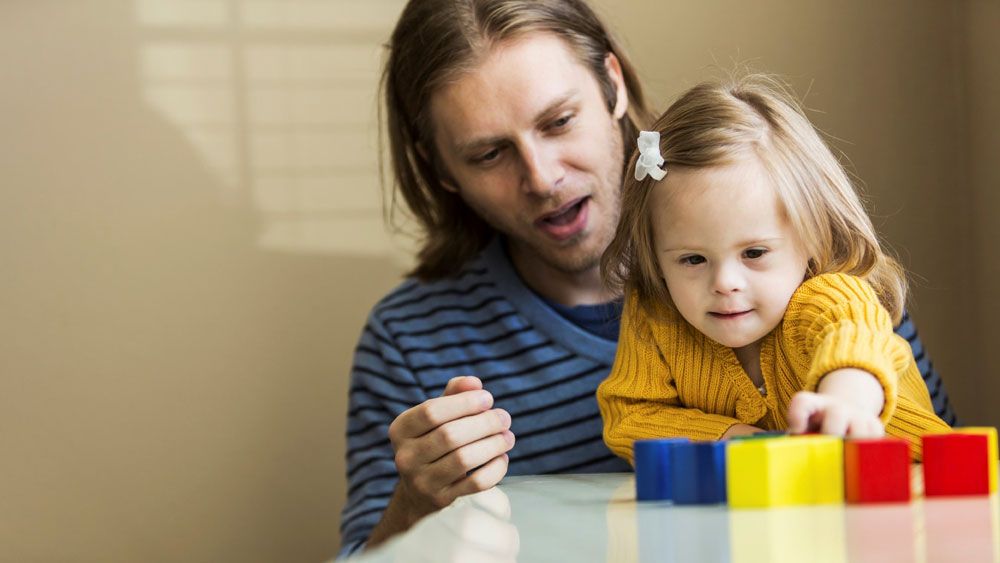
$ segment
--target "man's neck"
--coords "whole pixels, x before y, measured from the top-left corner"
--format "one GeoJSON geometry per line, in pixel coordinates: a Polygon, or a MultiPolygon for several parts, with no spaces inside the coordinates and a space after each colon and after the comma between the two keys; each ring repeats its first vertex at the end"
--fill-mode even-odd
{"type": "Polygon", "coordinates": [[[619,296],[607,288],[601,278],[599,264],[578,272],[567,272],[554,267],[543,260],[537,254],[520,251],[514,247],[508,245],[508,251],[515,270],[528,287],[547,300],[566,306],[590,305],[610,302],[619,296]]]}

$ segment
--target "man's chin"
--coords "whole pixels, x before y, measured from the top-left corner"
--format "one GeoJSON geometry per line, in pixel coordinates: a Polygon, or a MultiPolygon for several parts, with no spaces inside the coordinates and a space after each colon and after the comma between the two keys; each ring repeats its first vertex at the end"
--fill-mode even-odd
{"type": "MultiPolygon", "coordinates": [[[[533,241],[532,243],[519,245],[522,256],[541,263],[554,270],[569,275],[583,274],[591,271],[599,266],[602,254],[607,244],[602,246],[593,232],[587,232],[570,240],[558,242],[550,240],[533,241]]],[[[515,251],[512,244],[511,250],[515,251]]]]}
{"type": "Polygon", "coordinates": [[[578,248],[576,249],[560,251],[561,250],[550,251],[540,256],[549,267],[566,274],[580,274],[588,272],[599,266],[602,253],[587,249],[578,248]]]}

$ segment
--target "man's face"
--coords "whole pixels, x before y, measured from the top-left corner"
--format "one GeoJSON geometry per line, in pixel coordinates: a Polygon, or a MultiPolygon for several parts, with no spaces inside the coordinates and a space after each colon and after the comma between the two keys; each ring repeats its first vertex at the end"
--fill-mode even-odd
{"type": "Polygon", "coordinates": [[[549,34],[537,33],[496,45],[476,67],[440,89],[432,97],[430,107],[435,147],[448,177],[447,187],[456,191],[471,208],[496,230],[507,236],[514,263],[538,263],[565,273],[582,273],[597,266],[601,255],[614,236],[620,209],[619,195],[623,158],[619,120],[628,108],[617,60],[610,56],[607,66],[621,93],[613,111],[609,110],[595,78],[561,39],[549,34]]]}

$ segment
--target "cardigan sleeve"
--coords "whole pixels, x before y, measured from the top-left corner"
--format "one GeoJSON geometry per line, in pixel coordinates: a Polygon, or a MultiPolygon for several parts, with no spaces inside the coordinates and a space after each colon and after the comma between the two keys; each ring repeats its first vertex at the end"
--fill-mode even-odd
{"type": "Polygon", "coordinates": [[[894,334],[891,317],[886,309],[882,306],[870,285],[858,277],[837,273],[817,276],[804,282],[791,298],[784,320],[785,327],[797,349],[807,358],[808,370],[801,384],[803,390],[815,391],[821,379],[831,371],[844,368],[856,368],[872,373],[883,387],[885,402],[880,418],[887,425],[897,407],[899,379],[913,361],[912,354],[903,341],[894,334]]]}
{"type": "Polygon", "coordinates": [[[921,435],[932,433],[944,433],[949,431],[951,427],[935,413],[932,402],[925,384],[915,363],[911,363],[909,368],[900,376],[899,393],[895,414],[886,426],[886,433],[906,440],[910,446],[911,456],[914,461],[920,461],[922,457],[921,435]]]}
{"type": "Polygon", "coordinates": [[[607,379],[597,389],[597,399],[604,423],[604,439],[609,448],[617,455],[633,464],[633,444],[635,440],[674,437],[687,437],[697,440],[718,440],[732,425],[739,423],[737,419],[684,407],[680,402],[669,363],[657,341],[669,334],[669,329],[655,332],[652,326],[654,322],[638,305],[637,299],[629,295],[624,306],[618,348],[613,367],[607,379]]]}

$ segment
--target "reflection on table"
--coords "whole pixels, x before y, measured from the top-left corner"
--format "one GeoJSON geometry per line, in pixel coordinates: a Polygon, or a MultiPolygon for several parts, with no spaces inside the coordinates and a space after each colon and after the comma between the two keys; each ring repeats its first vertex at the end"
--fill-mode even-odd
{"type": "Polygon", "coordinates": [[[1000,562],[1000,539],[997,496],[941,499],[920,499],[904,504],[787,507],[762,510],[732,510],[725,506],[674,506],[667,503],[635,503],[633,474],[606,474],[509,477],[497,488],[461,499],[382,547],[362,556],[359,561],[495,562],[576,561],[637,562],[833,562],[1000,562]]]}

